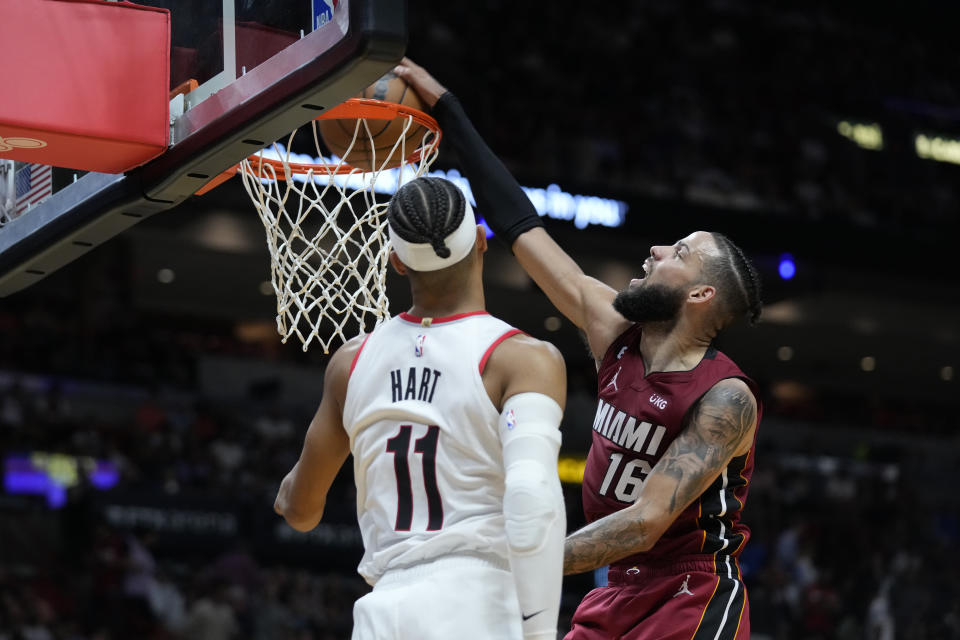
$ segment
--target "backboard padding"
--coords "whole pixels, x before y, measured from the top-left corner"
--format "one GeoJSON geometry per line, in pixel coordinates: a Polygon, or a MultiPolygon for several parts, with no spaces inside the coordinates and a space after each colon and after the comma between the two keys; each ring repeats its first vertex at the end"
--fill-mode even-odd
{"type": "Polygon", "coordinates": [[[172,126],[172,147],[157,159],[124,175],[88,174],[3,228],[0,238],[0,298],[32,284],[146,217],[173,207],[189,197],[212,178],[273,141],[282,138],[324,111],[359,93],[401,59],[406,47],[406,3],[395,0],[341,0],[340,6],[349,11],[349,29],[339,37],[325,27],[309,33],[180,115],[172,126]]]}

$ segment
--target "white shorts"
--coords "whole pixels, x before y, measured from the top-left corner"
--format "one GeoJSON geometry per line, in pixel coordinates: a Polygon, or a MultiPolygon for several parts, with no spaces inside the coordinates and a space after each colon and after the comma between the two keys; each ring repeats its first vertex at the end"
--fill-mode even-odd
{"type": "Polygon", "coordinates": [[[355,603],[353,613],[354,619],[353,640],[522,640],[521,617],[512,573],[501,564],[469,556],[447,556],[422,565],[389,571],[375,583],[373,590],[355,603]]]}

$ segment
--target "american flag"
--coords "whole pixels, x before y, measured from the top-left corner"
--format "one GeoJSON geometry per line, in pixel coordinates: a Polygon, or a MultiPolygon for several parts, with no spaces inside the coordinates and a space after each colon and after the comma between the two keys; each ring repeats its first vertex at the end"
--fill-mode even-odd
{"type": "Polygon", "coordinates": [[[50,165],[28,164],[19,170],[15,175],[16,201],[15,215],[19,216],[30,206],[38,203],[48,196],[52,194],[52,173],[50,165]]]}

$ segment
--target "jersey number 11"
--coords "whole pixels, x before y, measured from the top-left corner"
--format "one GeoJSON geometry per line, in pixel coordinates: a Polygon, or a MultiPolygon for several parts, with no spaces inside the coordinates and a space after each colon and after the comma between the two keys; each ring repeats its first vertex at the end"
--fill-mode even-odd
{"type": "MultiPolygon", "coordinates": [[[[408,457],[412,429],[412,425],[402,425],[398,433],[387,441],[386,451],[394,454],[394,466],[397,482],[398,508],[395,527],[396,531],[409,531],[412,523],[413,505],[412,485],[408,457]]],[[[428,531],[435,531],[442,528],[443,520],[443,508],[436,475],[436,456],[439,432],[439,426],[430,425],[426,434],[415,441],[414,451],[422,456],[422,470],[428,510],[428,531]]]]}

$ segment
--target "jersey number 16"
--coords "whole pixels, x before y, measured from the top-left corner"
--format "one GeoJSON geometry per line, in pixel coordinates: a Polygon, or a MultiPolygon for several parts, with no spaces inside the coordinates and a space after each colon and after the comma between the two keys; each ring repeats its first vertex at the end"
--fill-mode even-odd
{"type": "Polygon", "coordinates": [[[624,455],[620,453],[611,453],[610,462],[598,493],[602,496],[607,496],[612,487],[614,496],[619,502],[633,503],[637,500],[644,480],[651,470],[649,463],[645,460],[639,459],[629,459],[621,470],[621,465],[624,455]],[[619,479],[615,482],[619,471],[619,479]]]}

